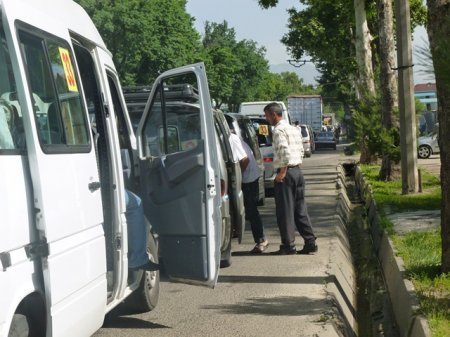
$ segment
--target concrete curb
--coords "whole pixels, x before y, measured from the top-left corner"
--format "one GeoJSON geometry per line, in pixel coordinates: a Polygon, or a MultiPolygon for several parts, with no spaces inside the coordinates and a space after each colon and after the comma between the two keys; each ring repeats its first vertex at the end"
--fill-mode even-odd
{"type": "Polygon", "coordinates": [[[351,203],[347,196],[345,189],[340,190],[345,184],[345,173],[342,168],[337,167],[336,186],[338,192],[335,213],[333,220],[333,225],[335,233],[329,244],[336,247],[330,250],[334,253],[329,258],[327,273],[328,274],[326,288],[328,299],[333,302],[336,310],[334,314],[337,319],[335,322],[342,335],[348,337],[354,337],[358,335],[358,326],[356,316],[356,278],[353,260],[346,225],[349,219],[351,211],[351,203]]]}
{"type": "Polygon", "coordinates": [[[364,175],[357,165],[355,172],[355,184],[357,189],[360,193],[368,214],[368,219],[374,246],[381,264],[386,284],[393,309],[396,322],[399,328],[400,336],[405,337],[430,337],[431,334],[428,323],[424,316],[418,313],[419,301],[412,283],[405,276],[405,270],[403,260],[397,256],[394,245],[382,227],[380,217],[378,213],[376,203],[373,197],[371,186],[364,179],[364,175]]]}

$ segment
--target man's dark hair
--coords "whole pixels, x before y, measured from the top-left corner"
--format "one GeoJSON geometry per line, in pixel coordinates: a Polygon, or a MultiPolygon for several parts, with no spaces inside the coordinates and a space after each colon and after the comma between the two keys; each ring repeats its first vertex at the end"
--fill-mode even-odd
{"type": "Polygon", "coordinates": [[[278,116],[282,116],[282,110],[281,106],[277,103],[275,102],[271,102],[273,103],[270,103],[264,107],[264,112],[275,112],[278,116]]]}

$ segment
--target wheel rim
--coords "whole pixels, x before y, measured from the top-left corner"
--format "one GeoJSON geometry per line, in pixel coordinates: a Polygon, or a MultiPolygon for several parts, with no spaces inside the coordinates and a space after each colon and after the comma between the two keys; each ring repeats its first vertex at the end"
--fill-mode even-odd
{"type": "Polygon", "coordinates": [[[424,146],[420,146],[422,147],[419,147],[419,157],[424,158],[428,158],[430,156],[431,152],[431,151],[428,147],[424,146]]]}
{"type": "MultiPolygon", "coordinates": [[[[147,274],[146,281],[146,282],[148,289],[151,289],[155,287],[156,283],[157,275],[158,271],[146,271],[146,276],[147,274]]],[[[148,248],[147,253],[147,254],[149,258],[151,261],[156,263],[155,259],[153,255],[148,248]]]]}

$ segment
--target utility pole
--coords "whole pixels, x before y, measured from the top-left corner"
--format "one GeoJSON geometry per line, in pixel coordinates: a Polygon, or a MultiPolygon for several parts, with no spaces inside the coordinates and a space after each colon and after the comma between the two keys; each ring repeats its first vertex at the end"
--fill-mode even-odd
{"type": "Polygon", "coordinates": [[[409,0],[396,0],[396,12],[397,24],[396,22],[397,50],[398,89],[399,99],[400,121],[400,142],[401,158],[402,194],[418,193],[418,186],[417,153],[416,134],[415,105],[413,81],[412,46],[410,20],[410,9],[409,0]]]}

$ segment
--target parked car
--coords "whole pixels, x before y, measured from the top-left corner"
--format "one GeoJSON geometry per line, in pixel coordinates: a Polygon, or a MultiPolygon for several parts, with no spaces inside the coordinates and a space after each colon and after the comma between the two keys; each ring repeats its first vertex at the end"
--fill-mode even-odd
{"type": "Polygon", "coordinates": [[[429,158],[432,154],[436,154],[440,152],[440,149],[438,143],[438,137],[437,132],[433,132],[426,136],[422,136],[418,138],[418,157],[424,159],[425,159],[429,158]]]}
{"type": "MultiPolygon", "coordinates": [[[[220,267],[227,267],[231,265],[231,240],[234,233],[238,236],[239,242],[241,242],[245,225],[245,211],[241,186],[242,178],[239,163],[234,163],[229,142],[230,130],[222,112],[215,110],[213,112],[217,143],[217,150],[219,161],[219,171],[220,181],[222,228],[221,256],[220,267]]],[[[173,130],[180,135],[197,131],[192,127],[200,122],[193,120],[194,116],[189,115],[189,111],[193,109],[193,104],[189,103],[189,97],[184,96],[195,95],[195,92],[190,92],[185,88],[177,88],[174,86],[170,86],[165,89],[171,101],[166,102],[167,108],[173,107],[174,111],[184,111],[184,116],[183,120],[178,119],[178,124],[174,126],[173,130]]],[[[150,93],[150,87],[144,86],[138,87],[129,87],[123,88],[124,95],[133,128],[137,129],[140,120],[150,93]]],[[[181,145],[184,149],[194,148],[197,144],[191,140],[200,138],[188,136],[179,138],[181,145]]],[[[160,146],[156,141],[154,147],[160,146]]]]}
{"type": "Polygon", "coordinates": [[[263,205],[265,201],[265,189],[264,182],[265,166],[263,161],[263,157],[259,145],[257,135],[253,127],[253,123],[247,116],[237,113],[226,113],[225,116],[226,119],[230,128],[236,130],[240,130],[240,132],[236,133],[239,137],[247,143],[252,150],[253,154],[258,165],[260,169],[259,190],[259,200],[258,204],[263,205]]]}
{"type": "Polygon", "coordinates": [[[312,129],[311,126],[304,124],[300,124],[303,141],[304,153],[305,157],[311,157],[311,156],[315,151],[315,145],[314,134],[312,129]]]}
{"type": "Polygon", "coordinates": [[[316,149],[323,148],[331,148],[335,150],[336,150],[337,146],[337,143],[334,132],[330,131],[319,131],[321,132],[316,132],[315,137],[315,141],[316,149]]]}
{"type": "Polygon", "coordinates": [[[263,159],[265,171],[264,179],[264,183],[266,195],[273,195],[274,181],[276,175],[276,171],[273,165],[273,160],[272,133],[272,126],[267,122],[265,118],[255,117],[249,117],[252,121],[254,129],[256,133],[259,145],[263,159]]]}

